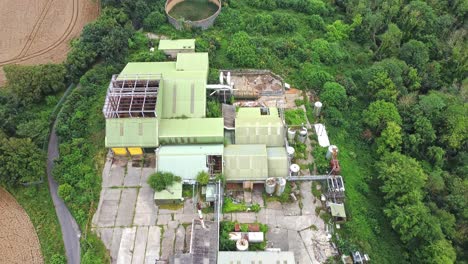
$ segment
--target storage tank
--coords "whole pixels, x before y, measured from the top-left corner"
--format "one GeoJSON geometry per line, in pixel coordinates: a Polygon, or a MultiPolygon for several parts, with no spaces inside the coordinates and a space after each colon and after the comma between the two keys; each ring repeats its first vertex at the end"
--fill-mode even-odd
{"type": "Polygon", "coordinates": [[[298,174],[300,170],[300,166],[296,164],[292,164],[290,167],[291,176],[298,176],[298,174]]]}
{"type": "Polygon", "coordinates": [[[314,113],[317,118],[320,114],[322,106],[322,103],[318,101],[314,103],[314,113]]]}
{"type": "Polygon", "coordinates": [[[248,246],[249,244],[247,240],[245,239],[239,239],[236,243],[236,247],[238,251],[244,251],[248,250],[248,246]]]}
{"type": "Polygon", "coordinates": [[[291,144],[294,140],[296,135],[296,130],[292,129],[293,128],[288,128],[287,135],[288,140],[291,144]]]}
{"type": "Polygon", "coordinates": [[[276,179],[274,178],[267,178],[265,182],[265,190],[267,194],[272,195],[274,193],[276,185],[276,179]]]}
{"type": "Polygon", "coordinates": [[[285,189],[286,185],[286,180],[284,178],[280,177],[281,178],[277,178],[277,182],[276,195],[278,196],[282,195],[285,189]]]}
{"type": "Polygon", "coordinates": [[[302,128],[300,132],[299,131],[299,136],[298,138],[301,143],[305,143],[307,136],[307,130],[306,128],[302,128]]]}
{"type": "Polygon", "coordinates": [[[334,150],[335,148],[336,153],[338,153],[338,149],[336,145],[330,145],[328,148],[326,155],[326,158],[329,159],[331,158],[334,150]]]}
{"type": "Polygon", "coordinates": [[[292,147],[288,146],[286,150],[287,150],[287,153],[289,158],[293,158],[294,157],[295,149],[292,147]]]}

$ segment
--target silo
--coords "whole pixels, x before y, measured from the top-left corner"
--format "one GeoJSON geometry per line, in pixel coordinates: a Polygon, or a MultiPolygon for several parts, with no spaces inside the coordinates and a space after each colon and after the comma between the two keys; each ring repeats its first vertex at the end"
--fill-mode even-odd
{"type": "Polygon", "coordinates": [[[276,179],[274,178],[268,178],[267,180],[266,178],[265,185],[265,190],[267,194],[272,195],[274,193],[276,185],[276,179]]]}
{"type": "Polygon", "coordinates": [[[305,143],[307,136],[307,130],[304,126],[299,133],[299,137],[298,138],[301,143],[305,143]]]}
{"type": "Polygon", "coordinates": [[[296,164],[292,164],[290,167],[291,176],[298,176],[298,174],[300,170],[300,166],[296,164]]]}
{"type": "Polygon", "coordinates": [[[292,129],[293,128],[288,128],[287,134],[288,142],[293,143],[296,135],[296,130],[292,129]]]}
{"type": "Polygon", "coordinates": [[[292,147],[288,146],[286,150],[289,158],[293,158],[294,157],[295,149],[292,147]]]}
{"type": "Polygon", "coordinates": [[[282,195],[283,191],[284,192],[286,185],[286,181],[285,179],[281,177],[282,178],[277,178],[277,180],[276,195],[278,196],[282,195]]]}
{"type": "Polygon", "coordinates": [[[317,115],[317,118],[320,114],[322,106],[322,103],[318,101],[314,103],[314,113],[316,117],[317,115]]]}
{"type": "Polygon", "coordinates": [[[338,154],[338,149],[336,145],[330,145],[328,148],[326,155],[326,158],[329,159],[331,158],[334,151],[335,150],[338,154]]]}

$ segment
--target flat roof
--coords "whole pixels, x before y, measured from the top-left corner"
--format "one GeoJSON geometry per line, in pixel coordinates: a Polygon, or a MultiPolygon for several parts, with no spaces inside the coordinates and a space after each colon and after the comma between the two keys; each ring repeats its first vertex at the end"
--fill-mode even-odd
{"type": "Polygon", "coordinates": [[[279,117],[278,110],[276,107],[270,107],[265,109],[268,109],[269,113],[268,115],[261,115],[261,109],[263,109],[263,107],[242,107],[238,109],[237,116],[238,118],[249,117],[258,117],[262,118],[273,117],[279,117]]]}
{"type": "Polygon", "coordinates": [[[175,182],[170,186],[168,186],[165,190],[157,192],[155,192],[154,196],[154,200],[180,200],[182,197],[182,182],[175,182]]]}
{"type": "Polygon", "coordinates": [[[224,156],[267,156],[266,145],[260,144],[235,144],[233,145],[229,145],[224,148],[224,156]]]}
{"type": "Polygon", "coordinates": [[[188,118],[186,119],[161,119],[160,123],[159,134],[159,138],[168,137],[224,137],[224,122],[223,118],[188,118]]]}
{"type": "Polygon", "coordinates": [[[105,147],[154,147],[158,146],[158,122],[157,118],[111,118],[106,120],[106,128],[105,147]]]}
{"type": "Polygon", "coordinates": [[[162,39],[159,43],[158,49],[161,50],[181,49],[195,49],[195,39],[179,39],[173,40],[162,39]]]}
{"type": "Polygon", "coordinates": [[[268,147],[266,148],[267,152],[268,158],[283,158],[287,157],[287,153],[285,147],[268,147]]]}
{"type": "Polygon", "coordinates": [[[329,205],[330,207],[332,216],[346,218],[346,216],[344,204],[330,203],[329,205]]]}
{"type": "Polygon", "coordinates": [[[179,53],[177,56],[176,69],[179,71],[208,71],[209,67],[209,60],[208,53],[203,53],[200,52],[196,53],[179,53]]]}
{"type": "Polygon", "coordinates": [[[263,264],[272,263],[291,264],[295,264],[294,252],[288,251],[272,252],[268,251],[219,251],[218,254],[218,264],[240,264],[265,263],[263,264]]]}
{"type": "Polygon", "coordinates": [[[162,156],[171,155],[177,156],[198,155],[223,155],[224,145],[220,144],[204,144],[202,145],[168,145],[160,147],[159,152],[158,150],[158,155],[162,156]]]}

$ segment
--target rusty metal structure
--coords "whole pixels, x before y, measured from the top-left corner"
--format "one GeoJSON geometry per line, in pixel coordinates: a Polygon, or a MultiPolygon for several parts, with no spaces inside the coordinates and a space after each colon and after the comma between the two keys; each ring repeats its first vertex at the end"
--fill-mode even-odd
{"type": "Polygon", "coordinates": [[[114,118],[157,117],[157,113],[156,108],[160,83],[162,76],[159,74],[138,74],[134,75],[113,75],[108,89],[103,110],[104,118],[114,118]]]}

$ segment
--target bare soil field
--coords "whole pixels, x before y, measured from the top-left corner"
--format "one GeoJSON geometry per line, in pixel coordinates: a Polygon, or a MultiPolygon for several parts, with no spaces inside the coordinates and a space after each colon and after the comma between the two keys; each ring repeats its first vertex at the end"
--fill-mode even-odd
{"type": "Polygon", "coordinates": [[[63,61],[70,47],[69,43],[71,39],[78,37],[84,25],[93,20],[99,15],[99,4],[98,0],[25,0],[20,1],[14,0],[1,0],[0,6],[0,85],[4,84],[5,80],[2,66],[9,64],[23,64],[28,65],[54,62],[55,63],[63,61]]]}
{"type": "Polygon", "coordinates": [[[13,196],[0,187],[0,259],[0,263],[43,263],[43,259],[39,242],[38,237],[29,217],[23,208],[18,203],[13,196]]]}

